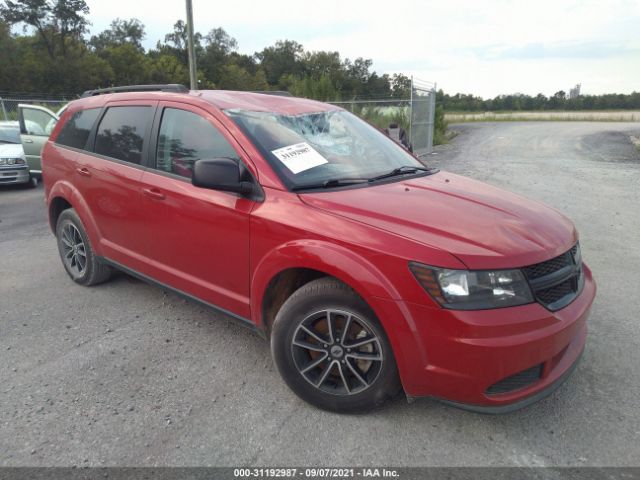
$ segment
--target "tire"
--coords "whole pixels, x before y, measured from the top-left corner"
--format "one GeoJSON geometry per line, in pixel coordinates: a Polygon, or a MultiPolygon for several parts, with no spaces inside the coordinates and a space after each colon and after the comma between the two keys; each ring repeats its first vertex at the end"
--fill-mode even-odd
{"type": "Polygon", "coordinates": [[[35,177],[31,175],[28,181],[24,184],[25,188],[30,189],[36,188],[38,184],[38,179],[35,177]]]}
{"type": "Polygon", "coordinates": [[[64,268],[73,281],[81,285],[89,286],[101,283],[109,279],[112,272],[112,268],[102,263],[96,258],[85,230],[79,217],[74,209],[66,209],[60,214],[56,226],[56,234],[58,249],[64,268]]]}
{"type": "Polygon", "coordinates": [[[342,413],[362,413],[378,407],[397,394],[401,388],[392,349],[384,331],[370,307],[348,286],[332,278],[322,278],[305,284],[286,300],[277,315],[272,328],[271,349],[276,367],[290,389],[306,402],[322,409],[342,413]]]}

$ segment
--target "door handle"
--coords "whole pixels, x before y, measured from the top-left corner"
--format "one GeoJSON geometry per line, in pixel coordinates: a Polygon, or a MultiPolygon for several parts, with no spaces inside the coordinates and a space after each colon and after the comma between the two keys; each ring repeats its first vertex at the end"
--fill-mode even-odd
{"type": "Polygon", "coordinates": [[[26,139],[25,138],[24,143],[28,143],[29,144],[33,143],[33,140],[31,139],[26,139]]]}
{"type": "Polygon", "coordinates": [[[79,174],[86,177],[90,177],[91,176],[91,172],[85,167],[77,167],[76,170],[79,174]]]}
{"type": "Polygon", "coordinates": [[[143,194],[151,198],[158,200],[164,200],[166,197],[162,192],[155,188],[146,188],[144,189],[143,190],[143,194]]]}

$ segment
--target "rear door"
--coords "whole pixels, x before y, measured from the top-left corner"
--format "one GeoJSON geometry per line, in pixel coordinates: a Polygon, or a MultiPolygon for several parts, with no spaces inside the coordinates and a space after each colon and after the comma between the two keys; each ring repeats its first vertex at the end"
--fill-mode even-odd
{"type": "Polygon", "coordinates": [[[28,165],[32,174],[38,176],[42,174],[41,159],[41,152],[53,129],[59,118],[55,113],[44,107],[32,105],[20,104],[18,106],[21,140],[28,165]]]}
{"type": "Polygon", "coordinates": [[[136,270],[140,270],[145,249],[144,240],[142,234],[146,220],[144,210],[140,202],[142,184],[141,179],[145,168],[143,160],[147,156],[148,139],[157,103],[153,101],[117,101],[105,105],[95,126],[85,152],[76,151],[75,160],[75,179],[74,184],[91,209],[91,213],[99,230],[101,250],[106,257],[120,264],[136,270]]]}
{"type": "Polygon", "coordinates": [[[181,103],[160,102],[152,135],[150,155],[150,168],[143,174],[142,203],[145,213],[147,254],[150,258],[149,275],[171,286],[245,318],[250,318],[249,301],[250,268],[249,259],[249,224],[250,214],[255,202],[236,194],[195,187],[191,182],[192,165],[196,160],[220,157],[232,158],[247,166],[249,161],[244,153],[222,124],[211,114],[197,107],[181,103]]]}

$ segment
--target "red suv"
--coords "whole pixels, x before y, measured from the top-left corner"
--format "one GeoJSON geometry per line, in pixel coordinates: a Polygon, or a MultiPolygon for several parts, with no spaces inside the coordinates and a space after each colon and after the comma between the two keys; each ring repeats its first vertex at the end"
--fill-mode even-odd
{"type": "Polygon", "coordinates": [[[522,407],[550,394],[573,370],[585,346],[587,316],[597,290],[590,271],[582,261],[577,233],[571,221],[552,208],[467,178],[429,168],[375,128],[338,107],[305,99],[245,92],[190,91],[178,84],[90,91],[69,105],[43,150],[43,172],[50,223],[56,235],[64,268],[75,282],[88,286],[107,280],[113,269],[124,271],[222,311],[269,339],[275,364],[288,386],[301,398],[323,409],[356,412],[379,405],[402,389],[408,397],[430,396],[481,412],[503,412],[522,407]]]}

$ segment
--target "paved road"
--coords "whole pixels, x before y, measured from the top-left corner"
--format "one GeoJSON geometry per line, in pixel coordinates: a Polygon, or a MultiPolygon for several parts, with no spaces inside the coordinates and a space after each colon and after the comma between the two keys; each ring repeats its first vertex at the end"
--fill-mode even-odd
{"type": "Polygon", "coordinates": [[[73,285],[64,272],[44,216],[42,190],[0,189],[0,246],[3,252],[0,280],[0,465],[381,465],[638,465],[640,445],[640,335],[638,282],[640,267],[640,156],[627,141],[626,130],[640,131],[640,124],[525,122],[456,126],[462,133],[431,159],[444,169],[466,174],[546,202],[572,216],[581,232],[584,255],[599,282],[599,294],[593,310],[586,353],[574,376],[553,396],[525,410],[505,416],[487,416],[465,412],[425,399],[410,405],[400,399],[382,410],[367,416],[342,416],[319,411],[298,400],[286,387],[273,369],[267,345],[248,331],[189,302],[123,275],[101,287],[85,288],[73,285]]]}

